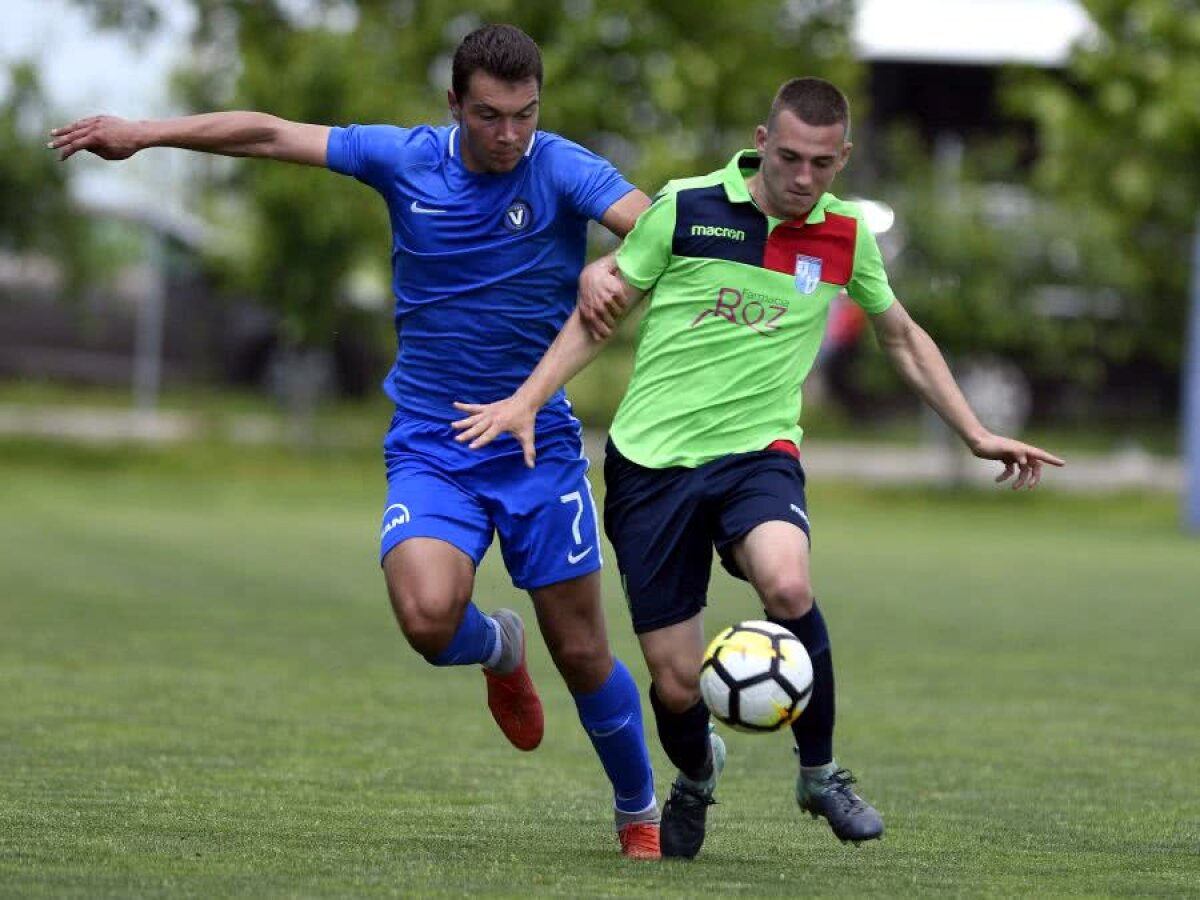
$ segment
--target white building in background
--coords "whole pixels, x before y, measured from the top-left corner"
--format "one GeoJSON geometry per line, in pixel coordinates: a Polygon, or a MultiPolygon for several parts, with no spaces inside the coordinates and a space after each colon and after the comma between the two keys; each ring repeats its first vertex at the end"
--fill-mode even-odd
{"type": "Polygon", "coordinates": [[[860,0],[853,29],[853,44],[858,57],[869,62],[915,62],[990,66],[1013,63],[1055,68],[1065,63],[1072,47],[1092,34],[1092,24],[1084,7],[1076,0],[860,0]]]}

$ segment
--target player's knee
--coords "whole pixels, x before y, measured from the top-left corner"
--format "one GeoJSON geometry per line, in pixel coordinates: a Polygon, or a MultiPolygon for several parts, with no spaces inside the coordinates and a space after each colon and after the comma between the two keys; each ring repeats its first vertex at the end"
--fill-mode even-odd
{"type": "Polygon", "coordinates": [[[674,714],[681,714],[692,708],[701,699],[698,673],[694,674],[676,671],[661,672],[654,676],[654,691],[661,705],[674,714]]]}
{"type": "Polygon", "coordinates": [[[575,692],[588,692],[601,686],[612,670],[612,656],[604,639],[597,640],[583,634],[559,639],[549,646],[552,658],[570,689],[575,692]]]}
{"type": "Polygon", "coordinates": [[[406,639],[412,648],[426,657],[435,656],[447,647],[453,639],[457,623],[450,614],[450,604],[433,602],[416,597],[394,597],[393,605],[398,623],[406,639]]]}
{"type": "Polygon", "coordinates": [[[795,619],[807,614],[812,607],[814,598],[810,580],[805,573],[799,572],[777,573],[758,586],[765,607],[772,616],[783,619],[795,619]]]}

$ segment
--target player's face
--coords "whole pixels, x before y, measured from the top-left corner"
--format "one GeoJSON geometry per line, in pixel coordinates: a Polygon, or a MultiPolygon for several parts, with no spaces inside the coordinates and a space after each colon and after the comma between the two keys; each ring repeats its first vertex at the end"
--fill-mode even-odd
{"type": "Polygon", "coordinates": [[[769,216],[787,219],[805,218],[848,160],[852,145],[844,140],[844,124],[817,126],[807,124],[789,110],[781,110],[769,127],[759,126],[756,132],[756,147],[762,158],[755,199],[769,216]]]}
{"type": "Polygon", "coordinates": [[[472,171],[499,174],[510,171],[518,165],[529,146],[537,126],[539,102],[539,93],[536,79],[532,77],[522,81],[510,82],[496,78],[481,70],[471,73],[465,95],[457,98],[452,90],[447,93],[451,111],[460,128],[462,157],[467,168],[472,171]]]}

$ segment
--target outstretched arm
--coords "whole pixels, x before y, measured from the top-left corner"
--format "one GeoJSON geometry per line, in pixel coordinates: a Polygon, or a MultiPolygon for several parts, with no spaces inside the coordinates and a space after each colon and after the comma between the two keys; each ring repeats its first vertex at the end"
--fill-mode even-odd
{"type": "Polygon", "coordinates": [[[1064,461],[1042,449],[989,432],[974,414],[953,377],[939,349],[927,332],[914,322],[898,300],[883,312],[872,316],[872,323],[880,344],[902,377],[939,415],[959,436],[976,457],[1004,462],[1006,468],[996,479],[999,483],[1019,472],[1012,488],[1035,487],[1040,480],[1043,463],[1061,467],[1064,461]]]}
{"type": "Polygon", "coordinates": [[[330,128],[326,126],[293,122],[266,113],[242,111],[201,114],[170,119],[133,121],[105,115],[86,118],[52,131],[48,147],[59,151],[61,161],[84,149],[106,160],[123,160],[149,147],[172,147],[221,155],[266,158],[314,166],[326,166],[326,150],[330,128]]]}
{"type": "MultiPolygon", "coordinates": [[[[570,317],[535,369],[517,391],[509,397],[491,404],[476,404],[455,402],[454,406],[468,415],[452,424],[459,432],[455,441],[468,442],[471,450],[485,446],[504,433],[512,433],[521,444],[526,464],[532,468],[535,462],[535,424],[537,412],[551,396],[597,356],[609,339],[594,337],[585,326],[578,307],[570,317]]],[[[630,309],[645,293],[621,281],[623,296],[622,315],[630,309]]]]}

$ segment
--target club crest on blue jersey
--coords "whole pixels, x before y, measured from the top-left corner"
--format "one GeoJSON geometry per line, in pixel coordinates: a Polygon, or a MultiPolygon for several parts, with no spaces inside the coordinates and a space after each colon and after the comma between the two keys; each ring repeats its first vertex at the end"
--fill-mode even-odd
{"type": "Polygon", "coordinates": [[[798,291],[804,295],[812,294],[821,284],[822,262],[821,258],[804,255],[797,255],[795,269],[795,284],[798,291]]]}
{"type": "Polygon", "coordinates": [[[504,215],[503,223],[505,228],[512,232],[522,231],[528,227],[532,214],[529,204],[523,200],[518,199],[509,205],[504,215]]]}

